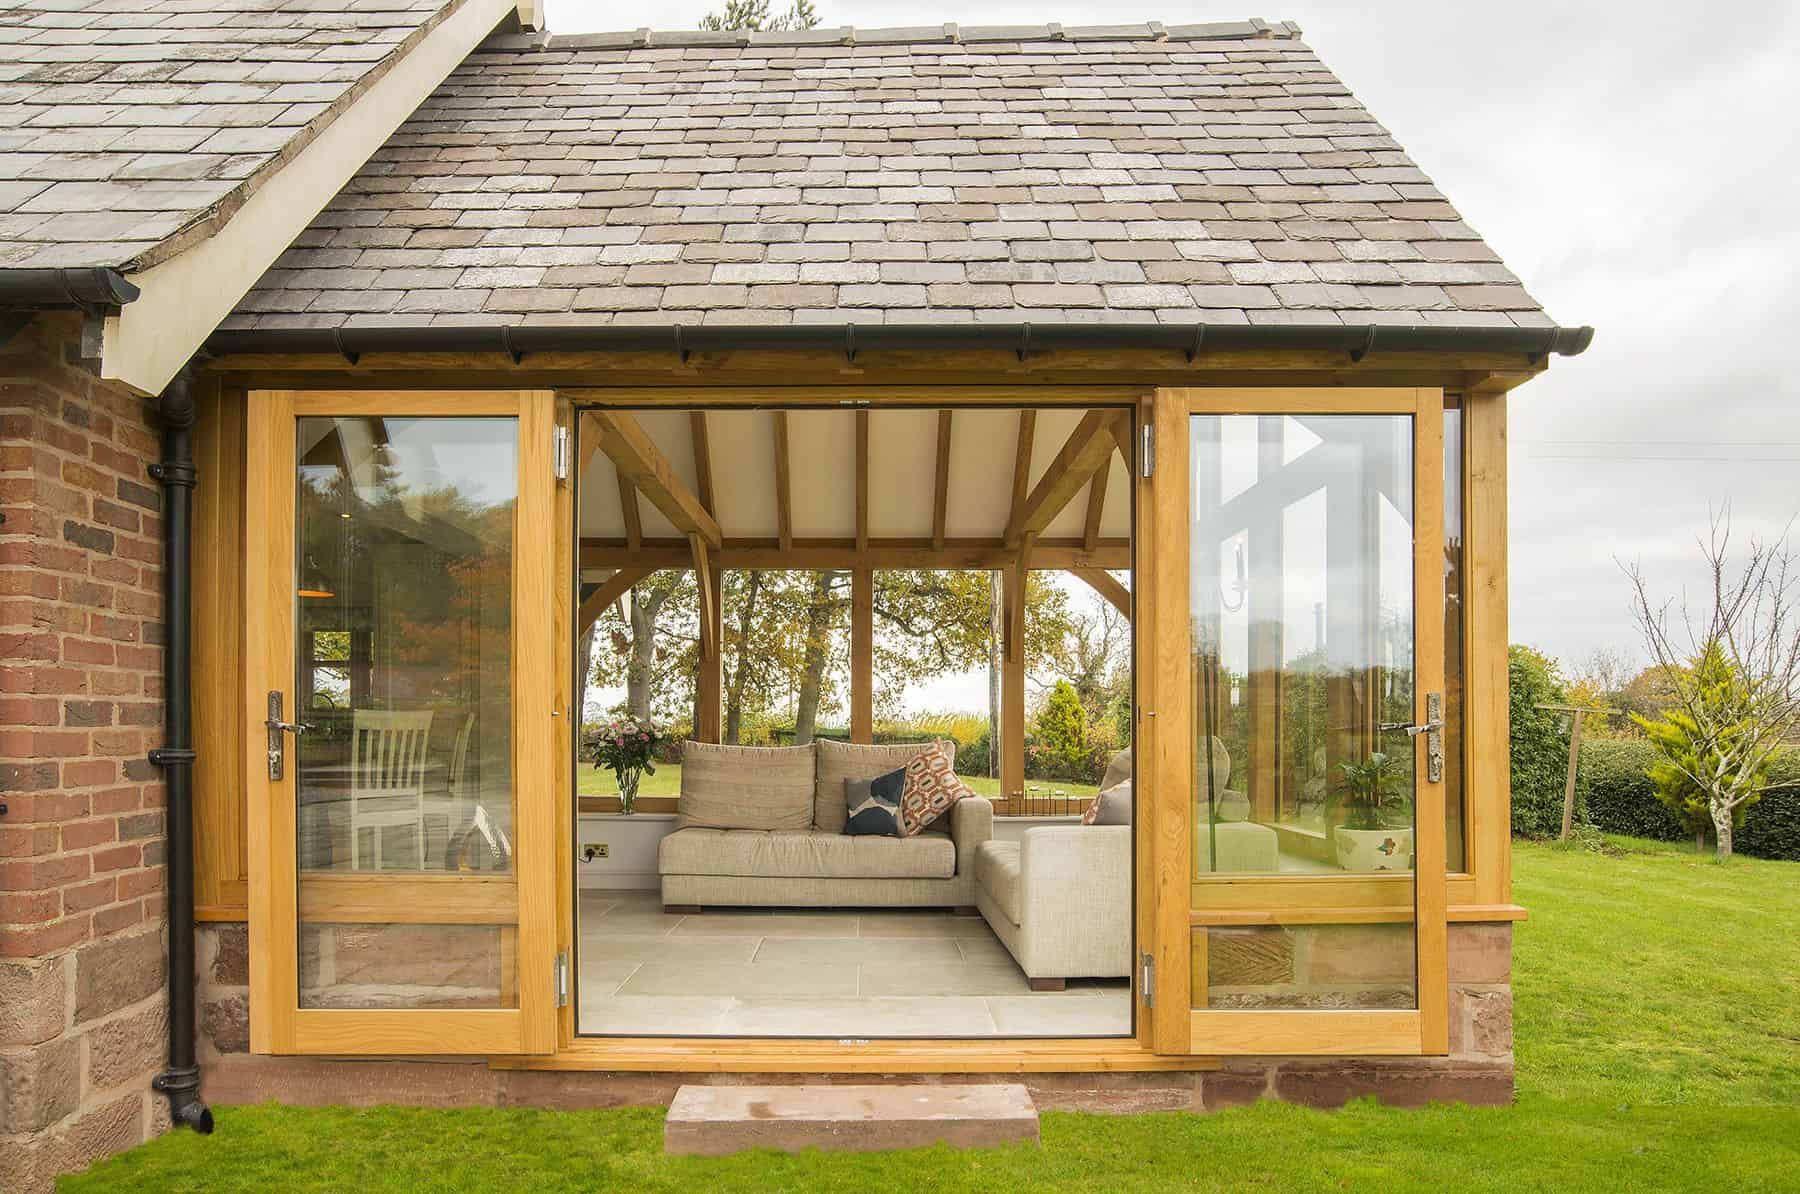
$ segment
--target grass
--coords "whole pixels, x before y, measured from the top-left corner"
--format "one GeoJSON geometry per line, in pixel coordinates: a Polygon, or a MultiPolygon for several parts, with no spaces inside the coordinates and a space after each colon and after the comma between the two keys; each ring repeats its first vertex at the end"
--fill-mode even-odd
{"type": "MultiPolygon", "coordinates": [[[[663,764],[658,766],[656,773],[642,777],[639,789],[640,796],[678,796],[680,789],[681,766],[677,764],[663,764]]],[[[617,795],[618,787],[616,779],[610,771],[583,765],[576,770],[578,795],[617,795]]],[[[1097,793],[1097,786],[1057,781],[1027,780],[1027,789],[1030,796],[1048,796],[1060,792],[1073,798],[1090,797],[1097,793]]],[[[998,799],[1001,782],[996,778],[964,775],[960,777],[976,794],[998,799]]]]}
{"type": "Polygon", "coordinates": [[[1765,1190],[1800,1186],[1800,865],[1744,859],[1722,866],[1658,844],[1614,839],[1625,851],[1616,857],[1520,842],[1515,851],[1515,895],[1533,914],[1519,929],[1514,960],[1519,1101],[1511,1108],[1390,1110],[1365,1101],[1329,1114],[1273,1103],[1206,1116],[1045,1114],[1042,1149],[864,1155],[752,1155],[716,1160],[663,1157],[657,1109],[595,1111],[221,1108],[215,1137],[173,1133],[62,1182],[63,1191],[571,1190],[846,1191],[1023,1190],[1366,1191],[1765,1190]]]}

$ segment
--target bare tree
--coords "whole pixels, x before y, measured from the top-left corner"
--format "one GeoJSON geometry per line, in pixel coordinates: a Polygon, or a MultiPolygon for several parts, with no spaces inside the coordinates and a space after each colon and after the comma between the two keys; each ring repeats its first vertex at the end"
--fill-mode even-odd
{"type": "Polygon", "coordinates": [[[1634,676],[1636,670],[1630,656],[1624,651],[1613,648],[1596,648],[1574,670],[1574,681],[1589,683],[1600,694],[1612,694],[1624,689],[1634,676]]]}
{"type": "Polygon", "coordinates": [[[1710,592],[1697,608],[1685,597],[1656,600],[1638,563],[1624,568],[1633,585],[1634,615],[1654,664],[1662,673],[1674,698],[1671,712],[1683,715],[1692,749],[1665,755],[1705,796],[1721,859],[1731,856],[1734,814],[1765,789],[1769,759],[1800,723],[1800,598],[1795,591],[1795,556],[1786,529],[1773,543],[1750,536],[1738,562],[1732,558],[1729,507],[1713,513],[1709,535],[1698,542],[1709,571],[1710,592]],[[1706,680],[1709,669],[1691,665],[1715,656],[1729,668],[1730,683],[1706,680]]]}

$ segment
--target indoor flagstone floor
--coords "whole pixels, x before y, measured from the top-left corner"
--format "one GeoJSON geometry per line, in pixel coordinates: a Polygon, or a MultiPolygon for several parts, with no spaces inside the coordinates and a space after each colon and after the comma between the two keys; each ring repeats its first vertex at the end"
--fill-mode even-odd
{"type": "Polygon", "coordinates": [[[579,1033],[592,1035],[723,1036],[855,1038],[1125,1036],[1132,1032],[1128,980],[1071,981],[1064,992],[1031,992],[1024,975],[982,919],[933,910],[709,910],[697,915],[665,915],[656,892],[588,891],[580,896],[579,1033]]]}

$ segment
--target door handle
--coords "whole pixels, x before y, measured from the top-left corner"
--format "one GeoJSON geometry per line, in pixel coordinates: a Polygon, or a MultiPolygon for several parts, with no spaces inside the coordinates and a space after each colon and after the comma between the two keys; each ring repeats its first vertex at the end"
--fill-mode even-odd
{"type": "Polygon", "coordinates": [[[310,725],[303,723],[293,723],[283,720],[284,697],[280,690],[270,690],[267,699],[267,716],[264,722],[267,732],[267,756],[268,778],[272,781],[280,781],[284,778],[286,745],[285,734],[299,735],[313,729],[310,725]]]}
{"type": "Polygon", "coordinates": [[[1384,732],[1405,732],[1410,737],[1415,738],[1421,734],[1426,735],[1427,781],[1431,783],[1442,783],[1444,764],[1443,733],[1445,726],[1443,714],[1443,696],[1439,692],[1426,693],[1426,721],[1422,723],[1380,723],[1378,728],[1384,732]]]}

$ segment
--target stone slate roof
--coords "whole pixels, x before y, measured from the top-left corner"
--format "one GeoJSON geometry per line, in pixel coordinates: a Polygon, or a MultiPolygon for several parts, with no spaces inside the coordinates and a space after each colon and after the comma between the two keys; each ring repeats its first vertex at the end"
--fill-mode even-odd
{"type": "Polygon", "coordinates": [[[372,78],[456,5],[444,0],[0,0],[0,269],[74,267],[142,268],[207,235],[268,173],[318,133],[352,98],[357,85],[372,78]]]}
{"type": "Polygon", "coordinates": [[[781,34],[657,33],[493,39],[468,59],[378,153],[247,296],[226,329],[505,325],[1159,322],[1549,327],[1552,321],[1389,135],[1288,26],[1255,22],[1184,27],[826,30],[781,34]]]}

